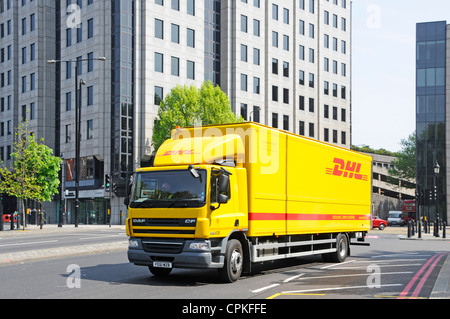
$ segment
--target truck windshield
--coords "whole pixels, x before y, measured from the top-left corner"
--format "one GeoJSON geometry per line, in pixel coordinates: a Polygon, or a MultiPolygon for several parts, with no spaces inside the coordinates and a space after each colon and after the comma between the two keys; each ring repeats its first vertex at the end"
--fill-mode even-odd
{"type": "Polygon", "coordinates": [[[199,177],[197,178],[192,175],[190,171],[177,170],[171,171],[161,171],[137,173],[135,176],[135,181],[131,191],[130,204],[130,208],[151,208],[190,207],[201,207],[205,205],[206,200],[206,170],[197,170],[199,177]]]}

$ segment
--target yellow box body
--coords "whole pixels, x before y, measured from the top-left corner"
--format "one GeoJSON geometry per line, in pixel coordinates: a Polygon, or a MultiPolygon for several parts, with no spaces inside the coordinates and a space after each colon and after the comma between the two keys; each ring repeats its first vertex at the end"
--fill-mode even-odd
{"type": "Polygon", "coordinates": [[[208,202],[203,208],[151,209],[130,209],[127,224],[127,232],[129,236],[138,236],[136,227],[132,229],[130,218],[182,218],[199,218],[193,235],[154,234],[148,233],[139,236],[196,238],[225,237],[234,230],[246,231],[247,237],[276,236],[306,234],[366,231],[370,230],[372,161],[371,157],[360,153],[251,122],[247,123],[177,129],[172,132],[172,138],[164,143],[158,151],[155,158],[155,167],[140,170],[187,169],[187,165],[194,164],[196,168],[205,168],[218,167],[217,163],[225,159],[236,162],[236,168],[225,167],[232,173],[230,181],[231,189],[231,197],[228,203],[213,211],[208,202]]]}

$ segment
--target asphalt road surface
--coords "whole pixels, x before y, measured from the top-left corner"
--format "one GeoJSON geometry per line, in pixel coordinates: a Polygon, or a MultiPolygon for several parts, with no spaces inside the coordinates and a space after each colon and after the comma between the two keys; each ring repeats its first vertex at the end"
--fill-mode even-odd
{"type": "Polygon", "coordinates": [[[121,229],[106,229],[63,234],[56,232],[43,234],[35,233],[24,236],[0,237],[0,257],[18,255],[33,252],[37,254],[42,251],[69,250],[62,256],[52,256],[0,263],[0,298],[95,298],[110,299],[137,298],[189,300],[194,299],[260,300],[265,299],[384,299],[430,298],[437,279],[450,250],[450,241],[400,240],[397,231],[371,231],[367,239],[371,246],[351,246],[351,255],[343,264],[324,263],[319,256],[282,261],[255,266],[251,275],[244,276],[234,284],[223,284],[218,282],[215,270],[195,270],[175,269],[168,278],[158,278],[150,274],[148,268],[129,264],[126,254],[126,237],[121,229]],[[89,246],[98,247],[107,247],[115,245],[116,249],[107,249],[75,254],[71,252],[75,247],[89,246]]]}

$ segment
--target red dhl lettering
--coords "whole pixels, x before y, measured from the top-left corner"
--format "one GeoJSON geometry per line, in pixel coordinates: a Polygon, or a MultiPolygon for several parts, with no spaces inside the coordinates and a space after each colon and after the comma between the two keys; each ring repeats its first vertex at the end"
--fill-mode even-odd
{"type": "Polygon", "coordinates": [[[195,150],[178,150],[176,151],[167,151],[163,154],[159,155],[160,156],[164,156],[181,155],[188,155],[197,154],[193,151],[195,150]]]}
{"type": "Polygon", "coordinates": [[[367,175],[360,174],[362,164],[357,162],[348,161],[338,158],[334,158],[333,163],[335,164],[333,168],[326,168],[326,174],[331,175],[347,178],[351,178],[359,180],[367,181],[368,179],[367,175]]]}

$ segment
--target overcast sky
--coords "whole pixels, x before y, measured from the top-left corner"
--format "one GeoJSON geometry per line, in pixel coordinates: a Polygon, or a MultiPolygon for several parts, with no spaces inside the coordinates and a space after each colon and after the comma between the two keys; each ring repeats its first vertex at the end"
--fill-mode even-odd
{"type": "Polygon", "coordinates": [[[352,73],[352,145],[368,145],[375,149],[382,148],[392,151],[397,151],[401,149],[400,140],[409,136],[415,129],[415,38],[416,22],[445,21],[450,24],[450,0],[353,0],[352,73]]]}

